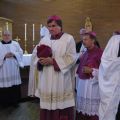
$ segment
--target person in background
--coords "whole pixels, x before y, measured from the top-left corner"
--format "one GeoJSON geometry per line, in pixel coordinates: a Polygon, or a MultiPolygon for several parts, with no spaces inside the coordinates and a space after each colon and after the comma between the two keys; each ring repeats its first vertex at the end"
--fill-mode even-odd
{"type": "MultiPolygon", "coordinates": [[[[35,96],[35,90],[37,89],[38,79],[38,70],[34,64],[34,62],[37,56],[36,52],[37,50],[38,45],[37,44],[33,50],[31,58],[30,69],[29,76],[28,91],[28,96],[33,98],[37,98],[35,96]]],[[[50,36],[50,34],[48,28],[46,26],[42,26],[44,27],[41,27],[40,32],[40,39],[41,39],[46,36],[50,36]]]]}
{"type": "Polygon", "coordinates": [[[80,60],[79,59],[80,57],[86,50],[85,46],[83,44],[83,35],[87,32],[85,28],[81,28],[79,34],[80,32],[80,40],[76,45],[77,59],[76,58],[77,62],[76,60],[75,71],[75,93],[77,91],[77,87],[79,79],[78,75],[76,73],[80,60]]]}
{"type": "Polygon", "coordinates": [[[45,36],[49,36],[50,34],[48,28],[46,26],[42,26],[44,27],[41,27],[40,32],[40,37],[43,38],[45,36]]]}
{"type": "Polygon", "coordinates": [[[76,45],[76,52],[79,54],[81,54],[85,52],[86,50],[86,48],[84,47],[82,39],[83,39],[83,35],[87,32],[83,27],[81,30],[80,28],[80,40],[76,45]]]}
{"type": "MultiPolygon", "coordinates": [[[[88,32],[87,32],[85,28],[81,28],[83,29],[80,29],[80,40],[76,45],[76,52],[78,53],[78,57],[79,56],[85,52],[86,50],[86,49],[83,43],[83,37],[85,33],[90,33],[88,32]]],[[[99,42],[98,42],[96,38],[94,39],[96,39],[94,44],[100,48],[99,42]]],[[[93,31],[91,31],[92,35],[93,33],[95,37],[96,35],[97,34],[93,31]]]]}
{"type": "Polygon", "coordinates": [[[76,109],[77,111],[76,116],[76,120],[99,120],[98,116],[98,112],[100,99],[99,93],[98,76],[98,71],[101,59],[102,54],[102,50],[95,44],[96,40],[96,34],[93,32],[88,32],[83,35],[83,44],[86,48],[86,52],[81,56],[80,57],[80,62],[77,70],[78,78],[77,92],[76,103],[76,109]]]}
{"type": "Polygon", "coordinates": [[[1,50],[0,57],[0,105],[17,105],[21,97],[21,90],[20,92],[21,81],[19,67],[23,67],[24,66],[22,62],[23,51],[20,46],[18,42],[12,40],[11,33],[8,31],[4,31],[3,34],[3,39],[4,40],[0,41],[0,52],[1,50]]]}
{"type": "Polygon", "coordinates": [[[117,30],[113,32],[113,35],[120,35],[120,31],[117,30]]]}
{"type": "MultiPolygon", "coordinates": [[[[79,62],[80,64],[80,59],[79,59],[82,54],[87,50],[83,43],[83,36],[87,33],[92,33],[93,36],[96,36],[96,33],[92,31],[91,32],[87,32],[86,29],[82,28],[81,30],[80,28],[80,40],[76,45],[77,56],[77,60],[75,68],[75,72],[76,71],[78,67],[79,62]]],[[[75,87],[77,91],[77,86],[78,84],[79,78],[77,74],[75,73],[75,80],[76,78],[75,85],[76,87],[75,87]]],[[[93,39],[95,39],[94,43],[99,49],[100,47],[99,42],[98,42],[96,37],[93,39]]]]}

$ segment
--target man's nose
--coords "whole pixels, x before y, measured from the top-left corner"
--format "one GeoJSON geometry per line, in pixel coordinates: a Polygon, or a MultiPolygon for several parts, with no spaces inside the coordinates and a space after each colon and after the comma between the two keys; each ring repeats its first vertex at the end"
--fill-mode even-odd
{"type": "Polygon", "coordinates": [[[50,27],[49,29],[50,31],[53,30],[53,27],[50,27]]]}

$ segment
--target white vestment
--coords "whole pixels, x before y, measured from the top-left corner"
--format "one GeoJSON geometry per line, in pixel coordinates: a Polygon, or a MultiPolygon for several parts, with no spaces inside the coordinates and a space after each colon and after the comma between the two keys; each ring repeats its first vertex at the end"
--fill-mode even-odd
{"type": "MultiPolygon", "coordinates": [[[[34,62],[37,58],[36,51],[37,53],[37,46],[38,46],[37,44],[32,53],[32,54],[30,66],[29,78],[28,91],[28,96],[35,97],[35,90],[37,89],[38,79],[38,72],[37,68],[34,64],[34,62]]],[[[41,38],[45,37],[46,36],[50,36],[49,31],[46,26],[42,27],[40,30],[40,34],[41,38]]]]}
{"type": "Polygon", "coordinates": [[[46,36],[50,36],[49,30],[48,30],[46,26],[43,26],[40,30],[40,36],[42,37],[46,36]]]}
{"type": "MultiPolygon", "coordinates": [[[[75,42],[72,36],[66,33],[64,33],[59,40],[50,40],[50,36],[46,36],[40,41],[39,45],[44,44],[49,46],[52,50],[53,57],[56,61],[60,69],[60,71],[59,72],[54,70],[54,68],[52,65],[48,66],[44,66],[42,71],[39,71],[39,75],[38,86],[36,90],[36,94],[35,95],[40,98],[40,108],[45,109],[51,110],[62,109],[69,107],[71,107],[75,105],[74,96],[74,92],[72,84],[73,82],[72,78],[73,78],[72,72],[72,68],[75,63],[76,59],[76,55],[75,42]]],[[[38,61],[39,58],[37,58],[34,63],[34,65],[36,65],[38,61]]]]}
{"type": "Polygon", "coordinates": [[[82,114],[86,114],[91,116],[98,115],[99,104],[100,100],[99,90],[98,79],[98,69],[93,69],[92,75],[95,77],[89,79],[83,80],[78,77],[77,93],[76,106],[76,108],[78,112],[82,112],[82,114]]]}
{"type": "Polygon", "coordinates": [[[30,68],[29,77],[28,91],[28,96],[34,97],[35,96],[35,92],[37,88],[38,80],[38,71],[36,65],[34,65],[34,62],[37,58],[36,52],[37,44],[32,53],[30,68]]]}
{"type": "Polygon", "coordinates": [[[22,60],[23,52],[18,43],[14,41],[13,41],[9,44],[2,44],[0,41],[0,52],[1,50],[0,57],[0,86],[1,88],[6,87],[10,87],[14,85],[18,85],[21,84],[21,81],[19,69],[20,65],[22,68],[23,66],[22,60]],[[9,52],[13,53],[15,57],[7,58],[5,58],[5,55],[9,52]]]}
{"type": "Polygon", "coordinates": [[[99,80],[100,94],[101,102],[100,100],[99,116],[99,120],[115,120],[115,118],[117,111],[118,106],[120,99],[120,57],[118,57],[118,52],[120,44],[120,35],[116,35],[111,37],[103,53],[101,60],[101,62],[99,70],[99,80]]]}

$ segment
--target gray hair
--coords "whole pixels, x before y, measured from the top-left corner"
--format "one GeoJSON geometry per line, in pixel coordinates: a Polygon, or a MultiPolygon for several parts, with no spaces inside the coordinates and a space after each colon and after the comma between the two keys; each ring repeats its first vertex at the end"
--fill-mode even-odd
{"type": "Polygon", "coordinates": [[[9,30],[5,30],[4,32],[3,30],[3,35],[7,34],[10,35],[11,35],[11,32],[9,30]]]}

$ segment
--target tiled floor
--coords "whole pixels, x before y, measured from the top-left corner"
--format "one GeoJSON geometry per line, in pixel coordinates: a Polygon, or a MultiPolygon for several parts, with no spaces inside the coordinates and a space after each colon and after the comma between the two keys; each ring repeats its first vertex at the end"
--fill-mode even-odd
{"type": "Polygon", "coordinates": [[[28,102],[20,103],[18,107],[14,107],[0,108],[0,120],[39,120],[39,103],[37,102],[30,101],[28,102]]]}
{"type": "MultiPolygon", "coordinates": [[[[19,105],[18,107],[8,107],[4,108],[0,107],[0,120],[40,120],[39,117],[39,101],[35,99],[35,100],[24,102],[22,101],[19,105]]],[[[120,120],[120,112],[118,112],[116,120],[120,120]]]]}

